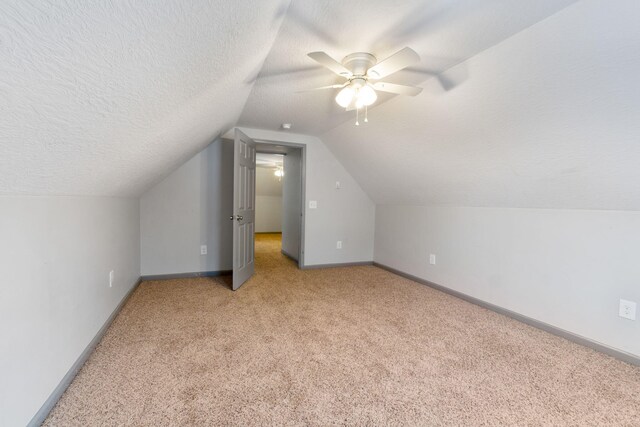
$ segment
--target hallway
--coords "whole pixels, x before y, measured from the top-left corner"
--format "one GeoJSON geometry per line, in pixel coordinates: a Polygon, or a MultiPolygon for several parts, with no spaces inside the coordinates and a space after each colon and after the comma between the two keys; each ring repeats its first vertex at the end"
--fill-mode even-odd
{"type": "Polygon", "coordinates": [[[298,269],[295,262],[281,253],[282,235],[281,233],[260,233],[255,235],[255,248],[256,272],[262,269],[271,270],[281,268],[287,269],[292,268],[298,269]]]}

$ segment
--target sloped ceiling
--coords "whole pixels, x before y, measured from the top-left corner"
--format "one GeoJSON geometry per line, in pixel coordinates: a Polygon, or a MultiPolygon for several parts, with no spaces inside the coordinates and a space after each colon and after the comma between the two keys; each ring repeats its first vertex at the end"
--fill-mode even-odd
{"type": "MultiPolygon", "coordinates": [[[[371,52],[381,61],[407,45],[420,54],[422,62],[410,71],[401,71],[384,80],[398,83],[417,84],[471,57],[569,5],[576,0],[547,0],[525,1],[499,0],[295,0],[291,4],[274,45],[255,83],[240,120],[240,125],[275,130],[283,123],[293,123],[295,132],[318,135],[346,121],[354,121],[354,112],[346,112],[335,103],[336,90],[297,93],[302,90],[345,82],[341,78],[320,66],[306,55],[311,51],[325,51],[340,62],[347,54],[360,51],[371,52]]],[[[380,93],[379,106],[393,96],[380,93]]]]}
{"type": "Polygon", "coordinates": [[[137,195],[236,123],[251,89],[251,79],[260,68],[275,38],[289,2],[278,0],[242,1],[153,1],[149,0],[96,2],[64,0],[53,2],[37,0],[7,0],[0,3],[0,194],[137,195]]]}
{"type": "Polygon", "coordinates": [[[612,209],[640,209],[640,83],[636,82],[640,71],[640,4],[634,0],[535,0],[310,0],[212,1],[122,2],[8,0],[0,4],[0,194],[138,195],[233,125],[275,130],[284,122],[293,123],[294,132],[320,136],[376,203],[612,209]],[[338,59],[354,51],[369,51],[383,58],[408,45],[420,54],[422,62],[411,70],[394,74],[387,81],[420,85],[426,89],[416,98],[383,96],[371,111],[369,124],[353,127],[353,113],[345,113],[334,103],[334,91],[301,93],[295,91],[341,81],[306,57],[307,52],[323,50],[338,59]]]}
{"type": "Polygon", "coordinates": [[[587,209],[640,210],[640,24],[640,3],[633,0],[606,2],[588,0],[576,3],[461,64],[450,72],[468,76],[459,86],[445,92],[434,79],[424,82],[424,93],[414,98],[395,98],[370,112],[370,123],[357,127],[348,122],[320,136],[377,204],[449,205],[587,209]]]}
{"type": "Polygon", "coordinates": [[[583,0],[575,1],[409,1],[294,2],[243,113],[240,122],[253,127],[275,128],[282,122],[292,122],[296,131],[318,134],[377,204],[447,205],[640,210],[640,29],[640,3],[634,0],[610,2],[583,0]],[[369,111],[370,123],[354,127],[354,114],[342,112],[332,99],[336,91],[295,94],[295,90],[336,83],[331,74],[319,69],[304,70],[314,64],[304,56],[309,51],[322,50],[339,59],[355,50],[371,51],[382,58],[408,44],[423,58],[419,68],[441,73],[441,80],[416,73],[396,73],[393,81],[419,84],[425,89],[420,96],[386,98],[369,111]],[[283,72],[298,69],[292,76],[283,72]]]}

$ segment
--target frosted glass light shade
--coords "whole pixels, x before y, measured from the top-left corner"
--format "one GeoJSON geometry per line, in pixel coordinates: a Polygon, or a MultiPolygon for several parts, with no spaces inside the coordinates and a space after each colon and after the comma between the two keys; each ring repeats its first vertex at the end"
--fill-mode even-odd
{"type": "Polygon", "coordinates": [[[359,89],[358,94],[358,101],[363,105],[368,106],[373,104],[377,99],[377,95],[374,89],[369,85],[367,85],[359,89]]]}
{"type": "Polygon", "coordinates": [[[351,87],[347,86],[340,91],[337,95],[335,99],[338,105],[346,109],[351,103],[355,94],[355,90],[351,87]]]}

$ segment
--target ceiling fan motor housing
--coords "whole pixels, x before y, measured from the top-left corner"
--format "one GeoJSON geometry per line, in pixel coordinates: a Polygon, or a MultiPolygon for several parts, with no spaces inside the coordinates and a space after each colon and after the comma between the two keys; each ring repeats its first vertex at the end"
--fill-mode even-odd
{"type": "Polygon", "coordinates": [[[347,56],[343,59],[342,63],[345,67],[351,71],[353,76],[366,76],[366,71],[377,63],[376,57],[369,53],[361,52],[357,52],[347,56]]]}

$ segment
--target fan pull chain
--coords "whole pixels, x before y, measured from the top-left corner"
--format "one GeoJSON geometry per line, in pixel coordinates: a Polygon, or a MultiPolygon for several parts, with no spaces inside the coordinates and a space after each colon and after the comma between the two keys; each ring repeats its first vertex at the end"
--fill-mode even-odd
{"type": "Polygon", "coordinates": [[[364,122],[367,123],[368,121],[368,107],[369,106],[365,105],[365,117],[364,122]]]}
{"type": "Polygon", "coordinates": [[[356,108],[356,120],[355,125],[358,126],[359,126],[359,108],[356,108]]]}

